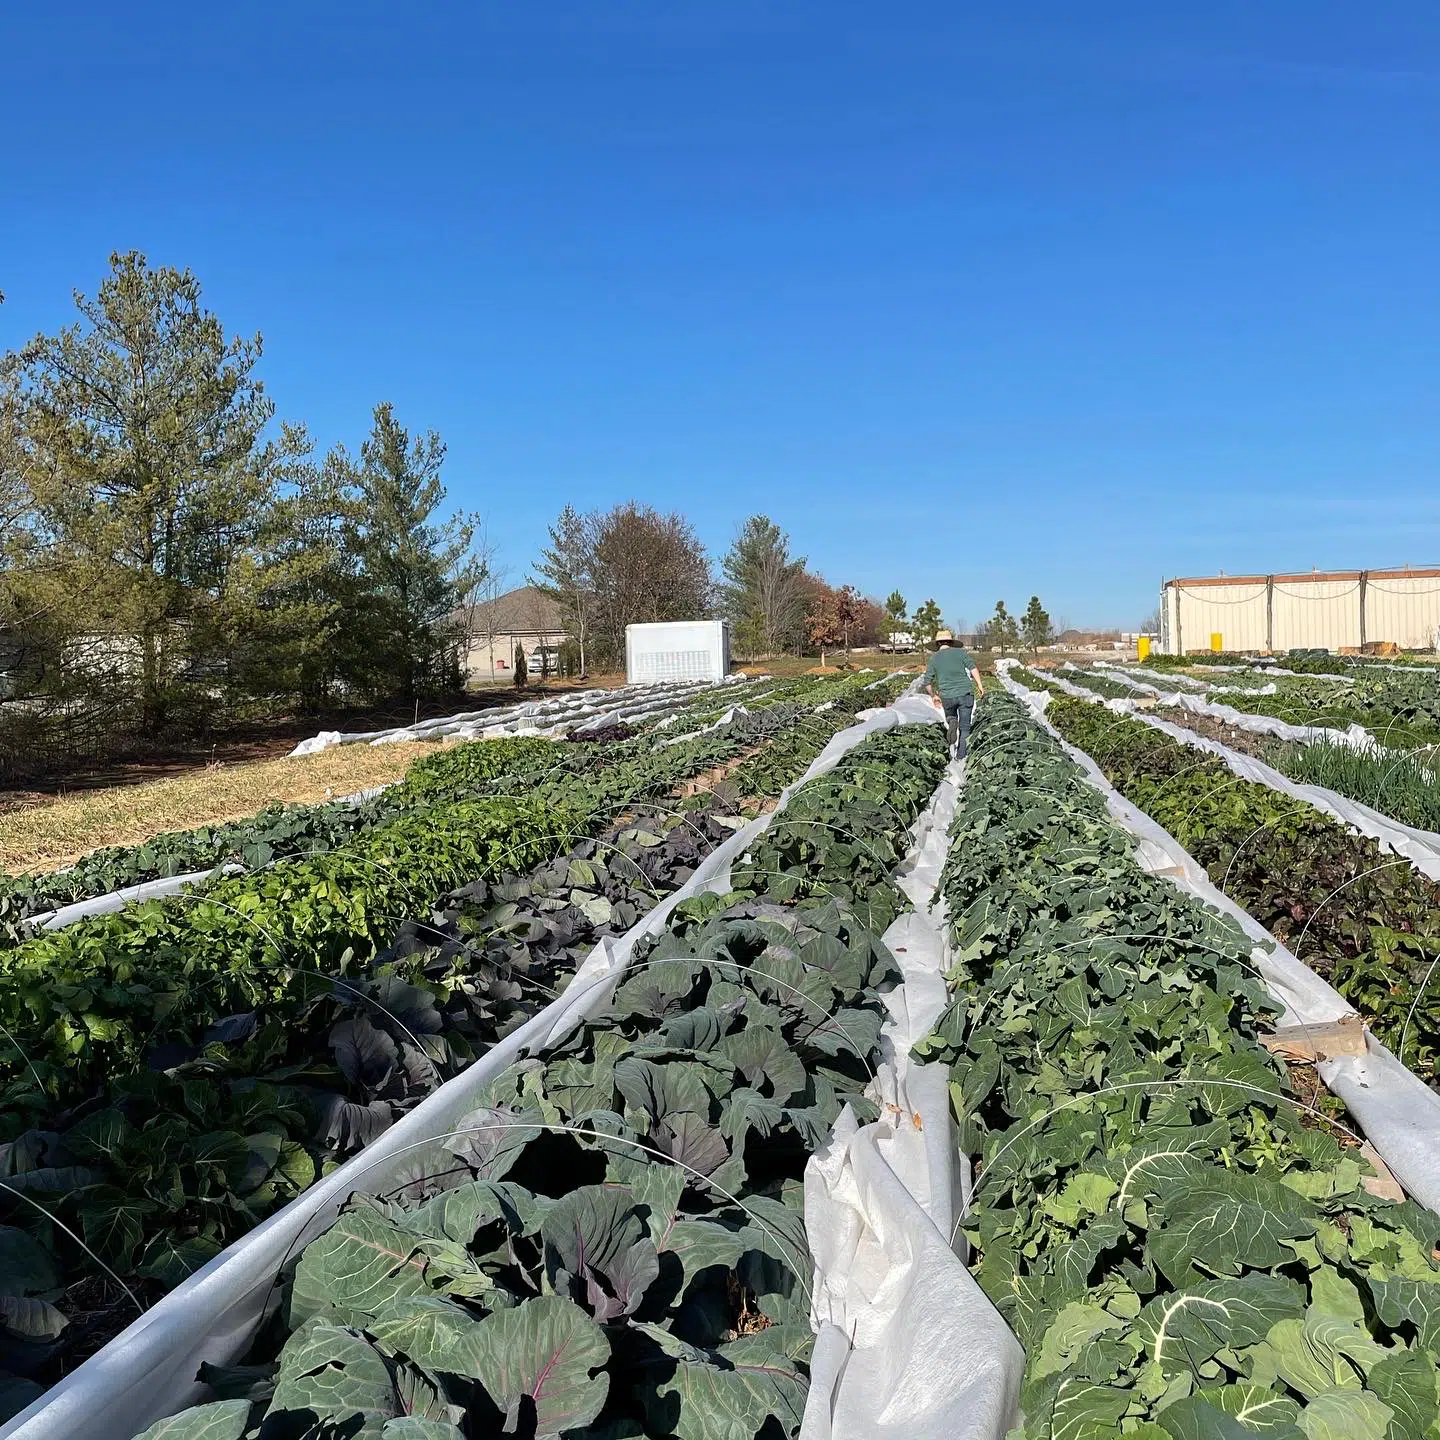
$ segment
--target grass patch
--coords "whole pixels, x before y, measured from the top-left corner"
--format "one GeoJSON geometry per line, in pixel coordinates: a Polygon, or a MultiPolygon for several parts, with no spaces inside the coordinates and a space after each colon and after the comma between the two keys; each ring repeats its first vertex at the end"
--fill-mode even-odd
{"type": "Polygon", "coordinates": [[[365,744],[338,746],[313,756],[212,766],[183,776],[83,793],[0,815],[0,869],[12,874],[59,868],[102,846],[137,844],[161,833],[247,818],[271,803],[314,803],[400,779],[414,759],[437,750],[432,742],[372,746],[365,744]]]}

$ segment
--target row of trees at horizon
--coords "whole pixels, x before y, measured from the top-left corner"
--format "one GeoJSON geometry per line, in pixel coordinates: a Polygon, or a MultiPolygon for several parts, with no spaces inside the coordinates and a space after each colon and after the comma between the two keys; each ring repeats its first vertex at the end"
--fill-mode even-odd
{"type": "MultiPolygon", "coordinates": [[[[67,728],[87,731],[74,753],[131,735],[161,738],[196,734],[241,720],[350,704],[409,704],[458,689],[474,601],[497,591],[501,575],[478,515],[451,513],[442,477],[447,448],[438,433],[408,427],[388,401],[375,405],[364,438],[321,454],[302,425],[280,420],[257,372],[264,342],[229,334],[205,304],[194,274],[117,253],[94,296],[75,293],[75,321],[0,357],[0,700],[0,765],[67,728]]],[[[728,614],[739,654],[860,645],[883,637],[886,609],[848,585],[832,586],[792,552],[790,539],[765,516],[752,516],[715,568],[686,518],[630,502],[585,515],[568,506],[552,530],[535,579],[559,598],[591,665],[613,666],[623,655],[625,626],[636,621],[728,614]]]]}
{"type": "Polygon", "coordinates": [[[941,622],[941,610],[932,598],[910,616],[898,590],[883,604],[847,584],[837,587],[809,568],[806,558],[793,553],[790,536],[765,514],[746,518],[713,577],[706,549],[685,517],[628,502],[607,511],[582,513],[567,505],[551,528],[534,576],[535,583],[558,602],[579,648],[580,669],[613,667],[623,659],[626,624],[722,616],[731,620],[733,649],[747,658],[851,648],[885,642],[898,631],[931,641],[941,622]]]}

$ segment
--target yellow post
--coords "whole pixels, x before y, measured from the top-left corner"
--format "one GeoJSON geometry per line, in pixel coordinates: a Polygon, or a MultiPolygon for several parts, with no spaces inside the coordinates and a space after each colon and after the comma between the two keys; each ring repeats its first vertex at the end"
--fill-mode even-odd
{"type": "Polygon", "coordinates": [[[1137,659],[1142,662],[1148,658],[1151,650],[1151,640],[1149,636],[1145,635],[1140,635],[1137,641],[1137,659]]]}
{"type": "Polygon", "coordinates": [[[1212,632],[1210,638],[1210,647],[1212,652],[1219,653],[1223,651],[1222,634],[1217,632],[1212,632]]]}

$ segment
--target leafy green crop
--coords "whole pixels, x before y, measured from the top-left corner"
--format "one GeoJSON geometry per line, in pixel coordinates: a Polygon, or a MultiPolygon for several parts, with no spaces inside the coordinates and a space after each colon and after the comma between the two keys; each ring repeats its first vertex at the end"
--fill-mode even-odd
{"type": "MultiPolygon", "coordinates": [[[[1422,1437],[1440,1427],[1440,1269],[1434,1261],[1440,1219],[1416,1206],[1373,1199],[1362,1186],[1368,1169],[1340,1130],[1294,1103],[1285,1074],[1254,1038],[1276,1013],[1250,968],[1250,942],[1232,924],[1136,866],[1130,840],[1109,821],[1098,793],[1009,696],[998,695],[981,710],[943,882],[955,937],[954,1000],[921,1055],[948,1062],[964,1149],[981,1155],[974,1202],[966,1221],[978,1278],[1027,1348],[1022,1440],[1088,1440],[1118,1434],[1161,1440],[1213,1437],[1422,1437]]],[[[1081,703],[1102,725],[1116,717],[1081,703]]]]}
{"type": "Polygon", "coordinates": [[[1106,698],[1135,700],[1140,693],[1133,687],[1111,678],[1093,669],[1076,669],[1067,671],[1063,678],[1106,698]]]}
{"type": "MultiPolygon", "coordinates": [[[[691,741],[626,759],[623,746],[593,747],[592,762],[622,757],[586,777],[566,771],[564,794],[586,786],[591,810],[622,808],[626,815],[596,839],[579,841],[566,856],[529,871],[512,869],[453,889],[437,906],[406,907],[386,946],[264,998],[253,1010],[215,1013],[204,1031],[169,1028],[154,1034],[133,1074],[113,1066],[79,1108],[42,1099],[22,1075],[12,1084],[4,1124],[15,1141],[0,1148],[0,1219],[29,1231],[49,1251],[48,1324],[59,1327],[38,1350],[26,1350],[27,1373],[52,1376],[133,1316],[133,1303],[118,1289],[96,1304],[97,1263],[48,1224],[47,1211],[81,1235],[99,1259],[146,1297],[169,1288],[343,1157],[364,1146],[418,1100],[548,1001],[597,939],[624,931],[740,823],[717,797],[662,808],[640,798],[751,744],[786,716],[805,712],[778,706],[691,741]],[[15,1191],[35,1196],[46,1210],[32,1209],[15,1191]]],[[[540,805],[561,778],[553,771],[526,778],[520,788],[540,805]]],[[[0,1248],[0,1295],[22,1295],[0,1248]]],[[[888,826],[904,828],[905,816],[885,816],[888,826]]]]}
{"type": "Polygon", "coordinates": [[[565,752],[553,742],[529,737],[510,737],[447,748],[413,763],[404,780],[363,802],[269,806],[247,821],[158,835],[138,846],[107,847],[96,851],[64,871],[28,877],[0,877],[0,943],[18,944],[28,936],[19,922],[32,915],[141,882],[231,864],[257,870],[279,859],[331,851],[363,832],[410,812],[418,803],[452,802],[472,797],[477,788],[505,774],[539,768],[565,752]]]}
{"type": "Polygon", "coordinates": [[[898,912],[895,889],[888,880],[907,848],[905,830],[894,826],[898,814],[913,818],[942,775],[948,758],[945,738],[940,726],[919,726],[879,733],[845,757],[831,774],[815,780],[798,792],[734,870],[734,882],[739,888],[766,890],[784,900],[815,894],[835,895],[853,908],[877,934],[883,932],[898,912]]]}
{"type": "Polygon", "coordinates": [[[1425,752],[1379,753],[1323,741],[1309,746],[1277,745],[1267,748],[1266,759],[1290,778],[1323,787],[1360,802],[1404,824],[1432,832],[1440,830],[1440,754],[1425,752]]]}
{"type": "MultiPolygon", "coordinates": [[[[703,896],[679,907],[662,937],[639,955],[608,1011],[582,1026],[543,1061],[521,1062],[495,1081],[457,1132],[416,1160],[402,1188],[387,1195],[357,1196],[333,1228],[301,1254],[289,1288],[288,1337],[261,1339],[249,1365],[203,1373],[219,1399],[154,1427],[151,1437],[210,1436],[217,1425],[238,1436],[263,1415],[264,1434],[287,1434],[319,1421],[343,1434],[376,1434],[392,1420],[427,1421],[426,1436],[495,1433],[507,1416],[531,1435],[794,1436],[807,1390],[809,1256],[799,1207],[802,1167],[847,1103],[872,1115],[863,1091],[878,1056],[883,988],[898,978],[891,955],[848,909],[831,898],[781,905],[771,896],[703,896]]],[[[923,802],[911,779],[916,756],[937,775],[931,726],[870,739],[844,760],[815,821],[834,821],[858,795],[884,788],[883,773],[893,765],[900,785],[877,838],[895,848],[923,802]]],[[[811,889],[823,882],[824,856],[799,861],[811,889]]]]}
{"type": "Polygon", "coordinates": [[[1206,869],[1214,883],[1336,987],[1371,1022],[1377,1034],[1433,1085],[1440,1046],[1440,985],[1428,984],[1440,947],[1440,888],[1374,841],[1355,834],[1313,808],[1260,784],[1239,780],[1218,758],[1202,754],[1141,723],[1076,700],[1054,699],[1046,714],[1064,737],[1088,752],[1119,791],[1169,831],[1206,869]]]}

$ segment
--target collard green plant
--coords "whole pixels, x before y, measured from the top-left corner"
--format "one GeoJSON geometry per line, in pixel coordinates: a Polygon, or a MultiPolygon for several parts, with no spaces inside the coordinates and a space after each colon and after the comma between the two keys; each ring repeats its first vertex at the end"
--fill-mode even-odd
{"type": "Polygon", "coordinates": [[[1313,808],[1260,784],[1240,780],[1218,758],[1201,754],[1147,725],[1082,702],[1062,698],[1053,700],[1046,714],[1064,737],[1089,753],[1119,791],[1167,829],[1206,869],[1214,883],[1322,975],[1370,1020],[1377,1034],[1432,1085],[1440,1039],[1440,986],[1432,982],[1432,967],[1440,952],[1440,888],[1373,840],[1357,835],[1313,808]]]}
{"type": "Polygon", "coordinates": [[[1115,1434],[1161,1437],[1420,1435],[1440,1422],[1434,1303],[1440,1299],[1440,1220],[1412,1204],[1377,1200],[1363,1188],[1368,1169],[1343,1130],[1295,1103],[1285,1074],[1254,1038],[1276,1015],[1249,962],[1250,943],[1232,924],[1139,869],[1099,797],[1054,743],[1003,694],[981,711],[943,883],[955,936],[954,1000],[921,1053],[949,1063],[963,1146],[979,1158],[975,1202],[966,1221],[978,1278],[1026,1346],[1023,1440],[1115,1434]]]}

